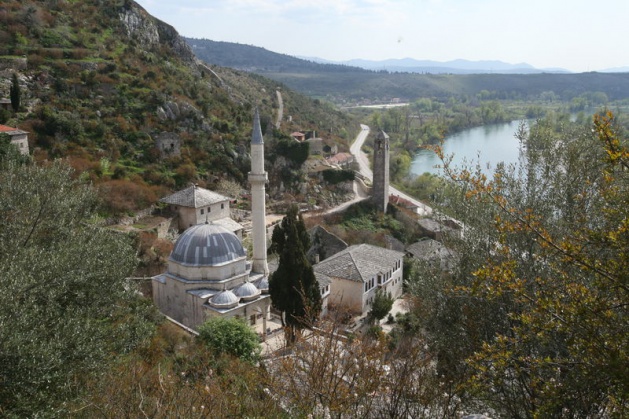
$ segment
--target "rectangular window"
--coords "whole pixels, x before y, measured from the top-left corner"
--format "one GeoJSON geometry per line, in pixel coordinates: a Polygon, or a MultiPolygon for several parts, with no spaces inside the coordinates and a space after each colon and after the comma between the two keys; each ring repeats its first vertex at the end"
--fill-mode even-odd
{"type": "Polygon", "coordinates": [[[205,214],[204,213],[204,209],[201,209],[200,212],[201,215],[205,214]]]}
{"type": "Polygon", "coordinates": [[[211,211],[211,207],[208,207],[207,210],[208,213],[212,212],[211,211]]]}
{"type": "Polygon", "coordinates": [[[221,207],[221,209],[224,209],[224,205],[222,202],[221,207]]]}

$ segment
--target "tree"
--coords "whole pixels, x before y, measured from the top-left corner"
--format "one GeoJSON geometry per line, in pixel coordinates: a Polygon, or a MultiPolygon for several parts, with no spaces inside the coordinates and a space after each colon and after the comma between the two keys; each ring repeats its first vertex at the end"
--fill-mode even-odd
{"type": "Polygon", "coordinates": [[[21,92],[18,78],[16,73],[13,73],[11,86],[10,87],[10,99],[12,107],[15,113],[19,111],[21,100],[21,92]]]}
{"type": "Polygon", "coordinates": [[[85,381],[93,374],[101,371],[114,356],[128,352],[149,336],[153,325],[145,317],[154,312],[151,303],[138,297],[133,286],[125,280],[132,272],[136,262],[134,249],[128,237],[93,225],[91,221],[97,202],[93,188],[72,179],[72,170],[57,161],[45,167],[23,164],[4,154],[0,168],[0,270],[4,273],[0,282],[0,416],[30,417],[36,413],[45,416],[53,413],[63,416],[64,403],[80,395],[85,381]]]}
{"type": "Polygon", "coordinates": [[[629,324],[628,320],[629,280],[629,151],[612,115],[595,116],[593,127],[566,126],[562,129],[543,121],[526,133],[522,130],[518,133],[526,148],[526,159],[518,168],[499,167],[490,180],[479,171],[465,170],[448,173],[457,186],[446,201],[453,214],[466,223],[465,239],[449,243],[461,257],[459,265],[440,285],[444,288],[425,324],[431,349],[439,354],[440,372],[466,376],[465,389],[497,412],[497,416],[520,417],[625,417],[629,411],[629,382],[626,377],[629,366],[629,324]]]}
{"type": "Polygon", "coordinates": [[[292,205],[288,210],[280,225],[276,226],[273,232],[271,249],[279,254],[279,263],[278,268],[271,276],[269,280],[269,289],[273,306],[282,313],[282,323],[286,331],[287,343],[291,344],[295,342],[299,330],[312,326],[316,321],[321,311],[321,296],[319,286],[312,268],[306,257],[305,252],[310,246],[310,241],[301,215],[296,205],[292,205]]]}
{"type": "Polygon", "coordinates": [[[370,311],[369,316],[372,321],[379,321],[383,319],[392,309],[394,300],[391,296],[385,293],[380,289],[378,289],[375,294],[373,303],[370,311]]]}
{"type": "Polygon", "coordinates": [[[444,393],[445,388],[439,385],[432,365],[433,361],[424,351],[422,342],[415,340],[405,340],[393,349],[383,334],[377,338],[349,339],[341,334],[343,316],[340,312],[338,317],[314,330],[311,337],[293,348],[289,355],[267,360],[266,365],[270,381],[264,385],[290,409],[291,416],[298,417],[411,418],[455,417],[458,405],[453,393],[444,393]]]}
{"type": "Polygon", "coordinates": [[[199,327],[199,339],[205,344],[218,353],[226,353],[250,362],[256,362],[259,358],[261,352],[261,348],[257,334],[246,324],[239,319],[231,318],[214,317],[208,320],[199,327]]]}

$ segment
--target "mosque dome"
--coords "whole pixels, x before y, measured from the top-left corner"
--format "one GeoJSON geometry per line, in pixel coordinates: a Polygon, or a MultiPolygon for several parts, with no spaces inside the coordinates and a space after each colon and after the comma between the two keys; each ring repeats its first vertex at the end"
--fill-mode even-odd
{"type": "Polygon", "coordinates": [[[225,290],[208,299],[208,303],[213,307],[219,309],[227,309],[235,307],[239,304],[240,298],[236,296],[233,292],[229,290],[225,290]]]}
{"type": "Polygon", "coordinates": [[[212,266],[225,264],[243,258],[246,254],[241,242],[234,233],[219,225],[215,224],[199,224],[188,228],[178,239],[170,256],[170,260],[187,266],[212,266]]]}
{"type": "Polygon", "coordinates": [[[249,282],[245,282],[239,286],[234,289],[233,292],[237,297],[241,298],[245,301],[249,301],[254,299],[258,297],[261,293],[261,292],[254,284],[249,282]]]}
{"type": "Polygon", "coordinates": [[[269,283],[268,278],[267,276],[263,276],[263,277],[255,281],[254,284],[262,293],[267,294],[268,294],[269,290],[269,283]]]}

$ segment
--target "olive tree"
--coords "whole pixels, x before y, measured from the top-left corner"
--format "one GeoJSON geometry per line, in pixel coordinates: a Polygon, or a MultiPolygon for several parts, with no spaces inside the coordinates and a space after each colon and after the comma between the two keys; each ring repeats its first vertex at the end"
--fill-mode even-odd
{"type": "Polygon", "coordinates": [[[35,412],[60,414],[62,403],[79,395],[85,379],[103,369],[112,357],[129,351],[148,335],[152,326],[143,315],[151,313],[150,303],[140,299],[125,278],[131,274],[136,262],[134,248],[126,236],[96,226],[91,222],[97,204],[96,195],[92,188],[72,178],[71,169],[57,162],[44,166],[24,163],[12,158],[10,153],[0,157],[0,268],[2,275],[0,282],[0,415],[30,416],[35,412]]]}

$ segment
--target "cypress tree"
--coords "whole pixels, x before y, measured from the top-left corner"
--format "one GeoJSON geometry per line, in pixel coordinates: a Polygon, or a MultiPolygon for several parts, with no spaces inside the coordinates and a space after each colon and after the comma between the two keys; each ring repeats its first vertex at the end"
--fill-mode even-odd
{"type": "Polygon", "coordinates": [[[298,332],[304,328],[310,328],[320,314],[322,305],[320,290],[312,267],[308,261],[305,253],[311,244],[305,225],[296,205],[292,205],[289,209],[281,224],[275,228],[272,238],[272,247],[280,256],[278,269],[271,276],[269,282],[269,290],[272,300],[273,307],[282,313],[282,323],[285,327],[287,343],[291,344],[295,342],[298,332]]]}
{"type": "Polygon", "coordinates": [[[12,107],[14,112],[18,112],[19,108],[20,108],[21,94],[18,78],[16,73],[13,73],[12,79],[12,83],[10,87],[10,98],[12,107]]]}

